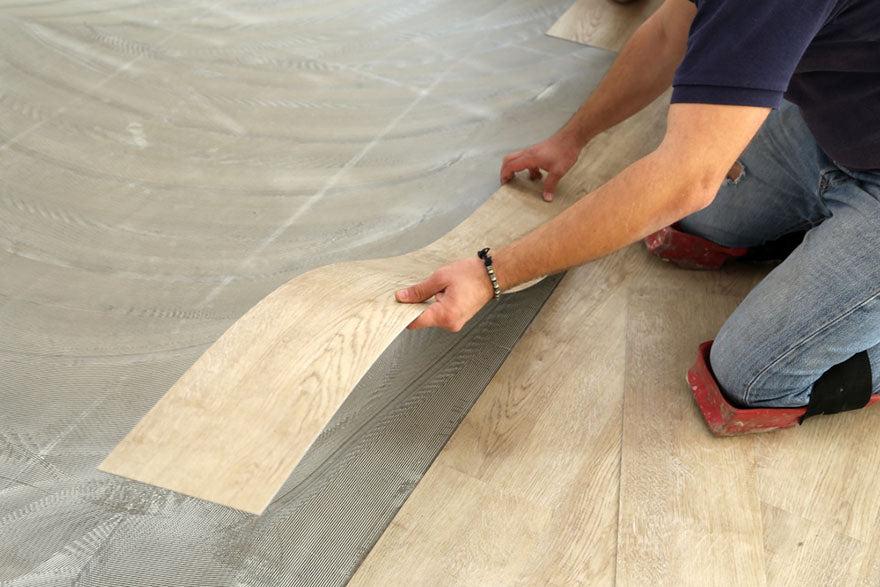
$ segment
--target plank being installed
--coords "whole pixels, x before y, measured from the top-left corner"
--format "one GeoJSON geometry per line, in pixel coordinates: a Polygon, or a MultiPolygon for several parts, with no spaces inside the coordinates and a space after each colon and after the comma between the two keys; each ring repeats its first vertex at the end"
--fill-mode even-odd
{"type": "MultiPolygon", "coordinates": [[[[626,350],[627,290],[651,264],[637,244],[597,262],[569,272],[400,511],[352,578],[351,585],[481,585],[485,584],[612,585],[616,574],[620,440],[626,350]]],[[[597,183],[588,163],[597,151],[591,147],[560,185],[560,193],[588,190],[597,183]]],[[[626,125],[639,125],[648,150],[661,135],[664,97],[626,125]]],[[[630,162],[621,151],[602,151],[618,168],[630,162]]],[[[557,28],[558,35],[579,42],[578,31],[557,28]]]]}
{"type": "MultiPolygon", "coordinates": [[[[395,258],[340,263],[322,267],[300,275],[267,296],[224,333],[141,420],[100,465],[101,470],[254,513],[261,513],[362,375],[402,329],[424,309],[424,305],[397,304],[391,295],[394,290],[424,277],[432,268],[455,259],[478,243],[506,243],[570,206],[583,192],[571,192],[548,205],[535,195],[536,187],[514,183],[503,187],[459,226],[427,247],[395,258]]],[[[647,146],[642,116],[596,139],[583,153],[585,164],[581,185],[595,185],[610,178],[624,163],[642,154],[647,146]]],[[[654,121],[665,104],[662,99],[643,115],[654,121]]]]}
{"type": "Polygon", "coordinates": [[[643,267],[644,252],[631,246],[596,263],[569,271],[530,327],[356,573],[350,585],[612,585],[615,571],[619,450],[625,360],[626,288],[632,275],[643,267]]]}
{"type": "Polygon", "coordinates": [[[636,0],[626,3],[619,3],[612,0],[576,0],[572,6],[566,11],[548,31],[549,35],[614,51],[619,51],[637,28],[661,5],[663,0],[636,0]]]}

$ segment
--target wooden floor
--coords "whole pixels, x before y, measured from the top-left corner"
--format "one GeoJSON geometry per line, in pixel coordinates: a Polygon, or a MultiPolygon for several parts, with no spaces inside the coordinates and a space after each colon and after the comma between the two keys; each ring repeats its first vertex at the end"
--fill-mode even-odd
{"type": "MultiPolygon", "coordinates": [[[[880,409],[812,419],[804,427],[765,435],[717,440],[706,431],[683,378],[700,342],[711,337],[765,270],[746,266],[710,273],[680,271],[648,256],[638,245],[568,274],[355,575],[353,585],[570,585],[574,584],[675,585],[875,585],[880,583],[880,448],[877,444],[880,409]]],[[[569,22],[569,28],[555,26],[555,35],[582,41],[578,27],[569,22]]],[[[607,0],[581,0],[573,10],[588,11],[607,0]]]]}

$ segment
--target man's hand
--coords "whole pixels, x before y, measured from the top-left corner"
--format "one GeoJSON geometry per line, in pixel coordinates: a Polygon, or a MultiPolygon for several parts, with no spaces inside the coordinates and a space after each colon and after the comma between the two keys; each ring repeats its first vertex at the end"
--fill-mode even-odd
{"type": "Polygon", "coordinates": [[[440,268],[422,282],[396,292],[396,301],[404,303],[417,303],[426,301],[433,296],[435,301],[407,327],[411,329],[438,327],[456,333],[495,295],[483,262],[476,258],[458,261],[440,268]]]}
{"type": "Polygon", "coordinates": [[[540,169],[546,171],[548,175],[544,179],[543,197],[548,202],[552,201],[557,183],[577,161],[582,145],[568,135],[558,133],[544,141],[522,150],[507,155],[504,159],[500,174],[500,179],[503,184],[510,181],[516,172],[528,169],[530,180],[539,180],[542,176],[540,169]]]}

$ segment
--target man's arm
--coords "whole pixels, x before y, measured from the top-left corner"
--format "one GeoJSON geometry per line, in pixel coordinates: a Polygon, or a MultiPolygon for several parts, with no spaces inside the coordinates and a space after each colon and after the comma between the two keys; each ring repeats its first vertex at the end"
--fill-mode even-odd
{"type": "MultiPolygon", "coordinates": [[[[758,130],[771,109],[762,107],[691,104],[675,104],[670,107],[666,135],[656,150],[632,164],[607,183],[583,198],[555,218],[514,242],[496,251],[493,256],[497,278],[504,289],[593,260],[625,246],[706,206],[712,201],[727,172],[758,130]]],[[[474,256],[441,268],[423,282],[397,292],[397,301],[413,303],[425,301],[434,296],[436,301],[411,324],[410,328],[439,327],[457,332],[492,296],[493,292],[482,262],[474,256]]]]}
{"type": "Polygon", "coordinates": [[[509,181],[515,172],[528,169],[533,180],[540,178],[539,168],[549,173],[544,180],[545,199],[551,200],[558,181],[576,161],[580,151],[592,138],[638,112],[651,102],[671,85],[674,73],[685,52],[688,32],[696,11],[694,4],[687,0],[666,0],[656,12],[637,29],[620,53],[598,87],[567,123],[550,138],[529,148],[512,153],[505,157],[501,171],[501,183],[509,181]]]}

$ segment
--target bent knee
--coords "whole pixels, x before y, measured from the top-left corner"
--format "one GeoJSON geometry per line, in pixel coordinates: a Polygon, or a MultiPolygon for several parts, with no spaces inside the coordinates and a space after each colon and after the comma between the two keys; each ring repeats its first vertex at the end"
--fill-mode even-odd
{"type": "Polygon", "coordinates": [[[750,344],[748,337],[739,336],[726,324],[719,333],[712,347],[710,355],[710,363],[718,384],[728,400],[737,405],[748,408],[761,407],[799,407],[807,404],[812,383],[805,378],[803,372],[776,353],[767,353],[763,345],[750,344]]]}

